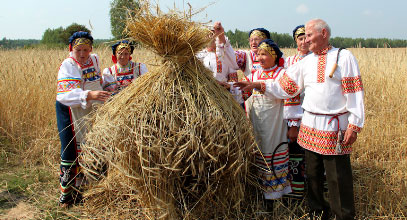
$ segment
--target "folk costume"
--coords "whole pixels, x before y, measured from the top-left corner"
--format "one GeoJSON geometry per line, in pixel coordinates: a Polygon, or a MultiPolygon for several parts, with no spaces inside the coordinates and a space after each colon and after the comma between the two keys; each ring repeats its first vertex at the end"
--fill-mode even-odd
{"type": "MultiPolygon", "coordinates": [[[[93,109],[98,102],[96,101],[87,101],[87,96],[89,91],[102,90],[101,84],[102,82],[99,65],[99,57],[95,54],[91,54],[85,64],[80,64],[72,55],[71,51],[70,56],[61,63],[58,74],[56,104],[56,109],[57,123],[61,144],[60,186],[61,190],[61,196],[59,201],[61,204],[68,203],[72,203],[75,199],[79,188],[84,182],[83,174],[81,173],[78,161],[78,157],[81,152],[80,144],[84,142],[84,136],[87,131],[87,119],[85,118],[93,109]]],[[[70,51],[75,47],[84,44],[88,45],[92,47],[93,38],[88,32],[76,32],[69,39],[70,47],[70,51]]]]}
{"type": "Polygon", "coordinates": [[[226,37],[226,43],[220,43],[217,38],[216,42],[215,40],[216,48],[215,52],[209,51],[205,49],[199,52],[196,56],[199,60],[201,60],[204,66],[211,70],[215,79],[220,82],[227,83],[231,86],[229,90],[234,98],[239,104],[243,104],[244,101],[242,97],[241,91],[237,88],[233,87],[233,83],[238,81],[237,71],[238,67],[236,63],[235,53],[228,39],[226,37]]]}
{"type": "Polygon", "coordinates": [[[350,162],[351,145],[344,145],[342,141],[346,128],[359,133],[363,127],[364,119],[363,85],[357,61],[350,51],[342,50],[339,54],[339,49],[330,46],[320,51],[309,55],[296,65],[289,68],[278,81],[266,83],[265,94],[278,98],[288,98],[295,97],[304,89],[305,96],[302,106],[304,110],[297,142],[306,150],[305,157],[307,164],[306,169],[308,188],[308,198],[311,211],[325,212],[330,209],[323,197],[323,179],[325,167],[330,199],[330,207],[338,219],[353,219],[355,214],[352,173],[350,162]],[[332,78],[328,76],[336,62],[338,66],[332,78]]]}
{"type": "Polygon", "coordinates": [[[148,71],[146,65],[143,63],[135,62],[130,59],[126,66],[121,66],[117,61],[116,52],[121,50],[121,49],[125,48],[129,50],[130,54],[132,54],[134,50],[134,46],[127,40],[116,42],[112,47],[113,56],[112,54],[112,60],[115,64],[109,68],[105,68],[103,71],[103,89],[110,92],[113,92],[112,95],[116,94],[125,88],[129,85],[136,79],[148,71]]]}
{"type": "MultiPolygon", "coordinates": [[[[289,149],[289,179],[291,184],[292,192],[286,196],[295,199],[303,199],[305,190],[305,160],[304,162],[305,154],[304,149],[300,146],[298,144],[296,140],[290,140],[288,145],[289,149]]],[[[284,119],[286,119],[288,127],[300,127],[300,122],[303,114],[303,110],[301,106],[304,93],[302,92],[293,98],[287,99],[284,100],[284,119]]],[[[295,64],[311,53],[312,52],[303,55],[298,51],[295,55],[287,57],[285,60],[285,69],[295,64]]],[[[299,36],[305,35],[305,29],[304,25],[298,25],[293,31],[293,36],[295,42],[299,36]]]]}
{"type": "MultiPolygon", "coordinates": [[[[235,50],[236,61],[239,68],[243,72],[246,77],[260,69],[261,69],[260,63],[257,59],[257,54],[250,50],[248,51],[241,50],[237,50],[236,52],[235,50]]],[[[258,28],[251,30],[249,33],[249,38],[252,36],[257,36],[264,39],[270,39],[270,35],[269,31],[263,28],[258,28]]]]}
{"type": "MultiPolygon", "coordinates": [[[[246,102],[249,117],[254,129],[254,133],[260,152],[256,154],[256,164],[258,168],[259,179],[264,189],[264,198],[267,200],[280,198],[285,194],[291,192],[291,188],[287,179],[288,171],[288,148],[286,144],[280,144],[287,141],[286,135],[287,127],[283,119],[283,100],[265,94],[264,88],[260,91],[253,89],[252,94],[246,102]]],[[[282,66],[275,65],[274,67],[267,69],[260,69],[248,76],[249,81],[256,82],[273,82],[279,79],[284,72],[282,66]]],[[[259,48],[266,48],[269,53],[274,55],[276,60],[280,59],[282,54],[278,47],[272,40],[268,39],[259,43],[259,48]]]]}

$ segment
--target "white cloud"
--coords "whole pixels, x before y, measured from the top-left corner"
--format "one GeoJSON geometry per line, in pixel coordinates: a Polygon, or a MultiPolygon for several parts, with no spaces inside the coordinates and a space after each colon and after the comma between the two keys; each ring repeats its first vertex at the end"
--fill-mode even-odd
{"type": "Polygon", "coordinates": [[[308,6],[304,4],[301,4],[297,6],[296,11],[297,13],[302,14],[306,14],[310,11],[309,10],[308,6]]]}
{"type": "Polygon", "coordinates": [[[373,11],[369,9],[365,9],[362,13],[364,15],[369,16],[373,14],[373,11]]]}
{"type": "Polygon", "coordinates": [[[367,16],[379,16],[383,14],[383,13],[381,10],[377,10],[377,11],[369,9],[366,9],[362,11],[362,15],[367,16]]]}

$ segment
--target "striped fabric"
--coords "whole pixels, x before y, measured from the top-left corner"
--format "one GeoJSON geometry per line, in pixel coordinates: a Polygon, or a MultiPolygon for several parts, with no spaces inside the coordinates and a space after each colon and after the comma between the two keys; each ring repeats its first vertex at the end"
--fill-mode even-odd
{"type": "Polygon", "coordinates": [[[271,153],[268,154],[266,153],[261,154],[259,153],[256,154],[256,164],[258,167],[259,177],[261,181],[262,186],[265,191],[265,199],[274,199],[281,198],[285,194],[286,194],[290,191],[290,185],[287,179],[288,173],[288,163],[289,159],[287,147],[282,151],[277,151],[274,155],[271,153]]]}

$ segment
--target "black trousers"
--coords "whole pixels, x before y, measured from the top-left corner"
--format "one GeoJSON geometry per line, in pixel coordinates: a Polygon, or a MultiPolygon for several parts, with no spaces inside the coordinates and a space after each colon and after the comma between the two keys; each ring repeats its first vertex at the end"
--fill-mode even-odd
{"type": "Polygon", "coordinates": [[[355,217],[355,211],[353,187],[353,182],[351,165],[350,160],[350,155],[323,155],[310,151],[306,150],[305,155],[307,182],[307,198],[311,213],[324,213],[322,220],[328,218],[327,213],[331,212],[335,215],[337,220],[353,220],[355,217]],[[325,200],[323,195],[324,191],[324,171],[326,171],[326,177],[328,185],[329,197],[329,205],[325,200]]]}

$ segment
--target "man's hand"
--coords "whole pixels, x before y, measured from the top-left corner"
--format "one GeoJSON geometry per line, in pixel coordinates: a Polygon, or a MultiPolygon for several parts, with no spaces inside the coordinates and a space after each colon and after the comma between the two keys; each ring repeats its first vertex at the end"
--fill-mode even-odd
{"type": "Polygon", "coordinates": [[[87,97],[87,101],[92,100],[105,101],[110,97],[111,93],[106,91],[89,91],[87,97]]]}
{"type": "Polygon", "coordinates": [[[342,143],[344,145],[350,145],[354,143],[356,141],[357,137],[357,133],[353,131],[354,130],[348,128],[345,132],[344,139],[342,143]]]}
{"type": "Polygon", "coordinates": [[[226,39],[224,33],[224,28],[222,26],[221,22],[215,22],[213,28],[214,26],[214,33],[215,37],[218,37],[219,41],[219,43],[223,44],[226,43],[226,39]]]}
{"type": "Polygon", "coordinates": [[[291,126],[293,127],[289,127],[287,134],[287,138],[291,140],[289,141],[296,142],[298,135],[299,131],[297,126],[291,126]]]}

